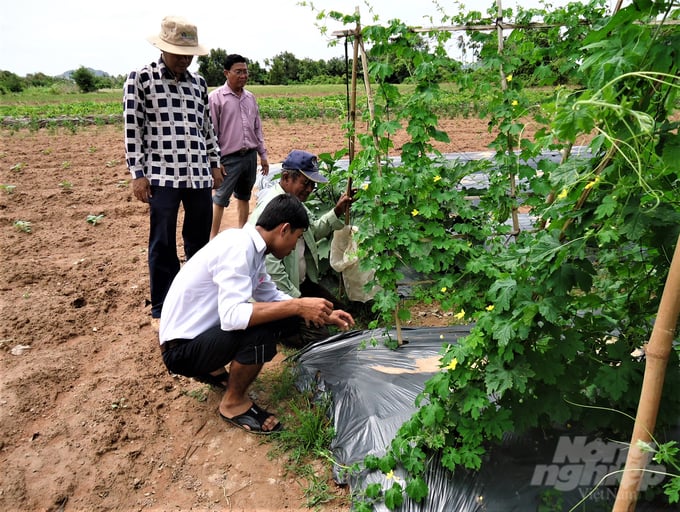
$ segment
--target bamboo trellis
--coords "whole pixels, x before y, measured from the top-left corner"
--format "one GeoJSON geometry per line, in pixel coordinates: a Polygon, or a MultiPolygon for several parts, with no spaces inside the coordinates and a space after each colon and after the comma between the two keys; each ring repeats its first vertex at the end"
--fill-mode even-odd
{"type": "MultiPolygon", "coordinates": [[[[638,443],[649,443],[652,439],[660,403],[666,368],[680,312],[680,237],[675,250],[650,341],[646,346],[646,368],[632,437],[622,479],[618,490],[613,510],[615,512],[632,512],[636,505],[643,473],[647,462],[647,454],[643,452],[638,443]]],[[[352,130],[349,143],[350,161],[354,156],[356,117],[357,60],[360,50],[364,74],[364,81],[370,114],[373,120],[373,103],[367,71],[367,61],[362,39],[360,22],[357,22],[355,30],[332,32],[335,37],[354,37],[354,45],[352,79],[352,103],[350,111],[352,130]]],[[[498,52],[503,53],[503,31],[521,28],[551,28],[559,25],[540,23],[520,24],[505,23],[502,18],[502,0],[496,0],[498,16],[494,23],[475,25],[436,26],[427,28],[417,27],[410,29],[416,32],[449,31],[485,31],[496,30],[498,35],[498,52]]],[[[517,205],[513,205],[512,214],[513,230],[515,235],[519,233],[519,225],[517,205]]],[[[395,316],[398,344],[403,345],[400,321],[395,310],[395,316]]],[[[510,172],[510,193],[513,198],[516,192],[516,176],[510,172]]],[[[504,91],[507,87],[507,80],[501,66],[500,72],[501,86],[504,91]]],[[[665,20],[664,25],[680,25],[680,20],[665,20]]],[[[619,12],[623,0],[618,0],[612,14],[619,12]]],[[[569,147],[563,154],[563,159],[567,158],[569,147]]],[[[357,6],[355,13],[360,14],[357,6]]],[[[347,183],[350,191],[351,183],[347,183]]]]}

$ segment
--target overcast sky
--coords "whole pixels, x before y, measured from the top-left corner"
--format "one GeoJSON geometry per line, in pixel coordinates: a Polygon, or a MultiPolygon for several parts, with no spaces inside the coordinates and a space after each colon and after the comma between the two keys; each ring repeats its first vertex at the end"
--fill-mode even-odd
{"type": "MultiPolygon", "coordinates": [[[[328,47],[331,31],[347,28],[334,22],[328,24],[328,36],[321,35],[315,13],[308,7],[299,5],[299,0],[248,0],[240,2],[208,2],[185,0],[122,0],[104,3],[90,0],[3,0],[0,9],[0,70],[10,71],[20,76],[40,72],[53,76],[84,66],[116,75],[125,74],[157,58],[160,52],[145,40],[147,36],[159,33],[161,19],[167,15],[181,15],[197,25],[200,43],[212,49],[221,48],[230,53],[239,53],[261,64],[286,50],[298,58],[327,59],[344,56],[344,46],[328,47]]],[[[364,0],[312,0],[317,11],[331,9],[350,14],[359,6],[363,25],[374,24],[373,15],[377,15],[382,23],[395,18],[413,26],[428,26],[441,24],[441,15],[429,0],[367,0],[374,10],[372,15],[364,0]]],[[[540,0],[503,0],[503,8],[538,6],[540,0]]],[[[494,0],[465,0],[464,4],[470,9],[486,10],[494,0]]],[[[454,9],[454,1],[439,0],[444,9],[454,9]]],[[[552,5],[565,5],[568,0],[551,0],[552,5]]],[[[192,69],[198,68],[195,60],[192,69]]]]}

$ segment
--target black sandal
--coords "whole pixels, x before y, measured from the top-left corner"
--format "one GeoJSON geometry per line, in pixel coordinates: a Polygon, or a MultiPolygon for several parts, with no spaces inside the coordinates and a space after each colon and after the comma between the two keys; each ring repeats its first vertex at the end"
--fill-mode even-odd
{"type": "Polygon", "coordinates": [[[225,370],[224,372],[217,375],[207,374],[199,376],[193,377],[196,381],[206,384],[208,384],[214,387],[225,390],[227,389],[229,377],[229,373],[225,370]]]}
{"type": "Polygon", "coordinates": [[[249,410],[244,413],[231,418],[225,416],[218,410],[222,419],[227,422],[250,433],[263,435],[267,435],[282,431],[284,426],[279,422],[270,430],[263,430],[263,426],[266,420],[275,415],[258,406],[257,404],[253,403],[249,410]]]}

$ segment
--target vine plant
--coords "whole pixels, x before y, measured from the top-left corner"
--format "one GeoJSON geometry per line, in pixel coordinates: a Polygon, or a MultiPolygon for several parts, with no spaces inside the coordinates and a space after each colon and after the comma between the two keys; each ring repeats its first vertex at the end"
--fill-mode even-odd
{"type": "MultiPolygon", "coordinates": [[[[539,18],[564,28],[545,32],[516,29],[506,40],[504,52],[498,52],[495,32],[469,34],[481,67],[455,76],[459,86],[489,100],[481,111],[495,136],[493,160],[462,163],[447,161],[431,145],[449,137],[438,129],[435,105],[444,93],[438,82],[450,33],[434,31],[426,35],[428,44],[397,19],[384,26],[365,26],[361,36],[370,48],[369,71],[378,96],[370,133],[359,137],[362,148],[349,167],[355,183],[366,183],[353,209],[361,228],[360,250],[364,266],[373,268],[382,291],[376,296],[375,306],[388,326],[396,309],[401,319],[408,317],[396,289],[406,267],[428,277],[416,293],[421,300],[435,301],[474,324],[468,337],[442,348],[441,372],[429,380],[417,402],[419,410],[402,426],[383,457],[367,457],[364,466],[390,474],[400,465],[409,475],[383,492],[379,484],[369,485],[357,509],[369,509],[373,500],[382,500],[393,510],[407,497],[420,502],[428,492],[424,476],[428,460],[436,451],[445,467],[479,469],[489,444],[501,440],[503,432],[521,432],[533,427],[570,422],[625,439],[632,426],[618,415],[573,407],[574,402],[635,414],[645,359],[633,354],[648,340],[680,227],[680,138],[674,109],[677,103],[680,31],[663,21],[678,18],[677,4],[669,0],[639,0],[611,16],[599,0],[556,8],[517,11],[516,23],[539,18]],[[406,97],[387,81],[395,62],[410,62],[413,91],[406,97]],[[520,205],[530,208],[535,228],[514,232],[508,221],[511,212],[520,205]],[[551,101],[536,105],[524,89],[526,85],[552,85],[555,91],[551,101]],[[390,138],[403,125],[411,138],[402,148],[398,166],[388,160],[395,152],[390,138]],[[463,187],[464,179],[480,173],[489,178],[483,191],[463,187]],[[563,150],[561,162],[540,157],[545,150],[563,150]],[[519,177],[517,194],[509,194],[508,176],[519,177]],[[587,152],[572,155],[572,145],[587,140],[587,152]],[[499,70],[503,70],[507,89],[498,84],[499,70]],[[524,136],[529,126],[536,135],[524,136]]],[[[678,419],[680,396],[666,393],[659,422],[678,419]]],[[[479,24],[482,14],[474,12],[444,19],[449,22],[479,24]]],[[[677,389],[679,371],[669,371],[666,389],[677,389]]],[[[669,483],[669,498],[677,500],[677,479],[669,483]]],[[[330,14],[348,24],[356,22],[354,15],[330,14]]],[[[678,369],[677,349],[669,367],[678,369]]]]}

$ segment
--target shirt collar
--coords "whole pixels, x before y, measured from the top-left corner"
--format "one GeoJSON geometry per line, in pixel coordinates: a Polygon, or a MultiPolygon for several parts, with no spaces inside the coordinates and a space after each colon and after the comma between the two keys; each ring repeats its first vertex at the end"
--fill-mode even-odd
{"type": "Polygon", "coordinates": [[[174,80],[181,81],[189,80],[192,75],[188,69],[182,76],[176,77],[174,73],[170,70],[164,62],[161,55],[158,61],[159,70],[161,74],[161,76],[169,78],[174,80]]]}
{"type": "Polygon", "coordinates": [[[267,248],[266,243],[255,226],[247,222],[242,229],[246,231],[251,238],[253,242],[255,248],[258,253],[264,253],[267,248]]]}
{"type": "Polygon", "coordinates": [[[241,95],[239,96],[230,86],[228,82],[228,80],[225,80],[224,84],[226,89],[222,92],[226,95],[231,94],[238,97],[244,96],[248,93],[245,87],[241,90],[241,95]]]}

